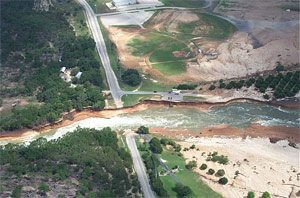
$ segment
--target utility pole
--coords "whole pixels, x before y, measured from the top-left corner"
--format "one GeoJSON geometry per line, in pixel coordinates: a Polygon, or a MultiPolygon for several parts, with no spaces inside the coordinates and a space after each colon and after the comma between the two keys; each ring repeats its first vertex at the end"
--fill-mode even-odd
{"type": "Polygon", "coordinates": [[[98,14],[97,9],[97,5],[96,4],[94,5],[96,9],[96,14],[98,14]]]}

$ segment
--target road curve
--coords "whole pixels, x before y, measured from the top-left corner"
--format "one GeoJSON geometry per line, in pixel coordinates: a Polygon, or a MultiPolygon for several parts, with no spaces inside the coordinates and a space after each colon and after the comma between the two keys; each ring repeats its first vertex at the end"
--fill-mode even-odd
{"type": "Polygon", "coordinates": [[[131,134],[131,135],[126,136],[126,141],[128,146],[131,153],[132,158],[135,170],[137,174],[139,182],[140,182],[141,186],[144,196],[144,198],[154,198],[155,196],[155,195],[150,185],[149,180],[144,164],[142,160],[139,152],[136,145],[135,138],[139,135],[135,134],[131,134]]]}
{"type": "Polygon", "coordinates": [[[91,8],[89,4],[84,0],[77,0],[83,7],[85,10],[86,15],[88,23],[96,44],[96,48],[99,55],[101,59],[103,67],[104,67],[108,83],[112,96],[117,107],[122,107],[122,103],[121,99],[122,95],[122,91],[119,86],[118,81],[111,67],[110,61],[108,55],[107,50],[100,27],[98,23],[97,18],[94,12],[91,8]]]}

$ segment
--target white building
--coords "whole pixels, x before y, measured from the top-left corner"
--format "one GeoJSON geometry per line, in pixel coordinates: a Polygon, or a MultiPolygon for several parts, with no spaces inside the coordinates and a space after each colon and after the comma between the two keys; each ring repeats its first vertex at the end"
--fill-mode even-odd
{"type": "Polygon", "coordinates": [[[61,73],[65,73],[66,69],[66,67],[62,67],[60,70],[61,73]]]}
{"type": "Polygon", "coordinates": [[[112,3],[112,5],[117,7],[121,6],[132,5],[137,3],[137,1],[135,0],[113,0],[112,3]]]}
{"type": "Polygon", "coordinates": [[[82,73],[83,72],[78,72],[75,77],[79,79],[81,77],[82,73]]]}

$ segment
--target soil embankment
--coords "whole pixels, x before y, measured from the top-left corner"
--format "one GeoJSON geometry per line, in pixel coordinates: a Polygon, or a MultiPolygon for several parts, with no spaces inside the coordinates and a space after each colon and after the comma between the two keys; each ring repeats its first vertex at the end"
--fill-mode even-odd
{"type": "MultiPolygon", "coordinates": [[[[134,106],[117,109],[108,109],[99,111],[95,111],[88,109],[78,112],[74,110],[64,115],[62,119],[53,124],[40,125],[32,129],[0,132],[0,141],[9,140],[19,137],[27,136],[32,133],[41,133],[51,129],[55,129],[70,125],[75,122],[83,120],[91,117],[110,118],[123,114],[131,113],[145,110],[151,107],[166,106],[190,108],[195,108],[201,111],[209,111],[210,108],[216,106],[221,106],[236,102],[248,102],[273,105],[288,108],[299,108],[300,106],[298,102],[290,103],[284,103],[284,101],[279,102],[265,102],[249,99],[235,99],[225,102],[210,103],[208,102],[172,102],[168,101],[146,100],[134,106]]],[[[288,139],[291,143],[300,142],[300,139],[298,134],[299,130],[298,128],[288,127],[283,126],[277,127],[254,125],[244,130],[222,125],[221,130],[219,126],[213,126],[202,129],[198,134],[194,132],[193,136],[211,137],[216,136],[228,136],[243,137],[247,136],[256,137],[267,137],[275,140],[288,139]]],[[[171,131],[163,129],[160,129],[155,131],[167,135],[177,135],[181,134],[186,137],[190,135],[188,130],[184,130],[180,129],[171,131]]]]}

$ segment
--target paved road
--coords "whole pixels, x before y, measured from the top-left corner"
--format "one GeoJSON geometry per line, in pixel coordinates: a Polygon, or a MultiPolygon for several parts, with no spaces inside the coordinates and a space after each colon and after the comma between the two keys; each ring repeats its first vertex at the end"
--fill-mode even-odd
{"type": "Polygon", "coordinates": [[[135,138],[137,135],[138,134],[134,134],[126,136],[126,141],[128,146],[131,153],[132,158],[135,170],[137,174],[139,182],[140,182],[144,196],[144,198],[154,198],[155,196],[155,195],[151,188],[148,176],[146,172],[144,164],[142,160],[139,152],[136,145],[135,138]]]}
{"type": "Polygon", "coordinates": [[[94,38],[96,45],[97,50],[102,62],[103,67],[104,67],[108,83],[112,96],[117,107],[122,107],[122,103],[121,99],[122,95],[122,91],[119,86],[118,81],[111,67],[110,61],[108,55],[106,46],[98,23],[97,18],[93,11],[89,5],[85,0],[78,0],[78,1],[84,8],[86,13],[87,19],[89,26],[94,38]]]}
{"type": "MultiPolygon", "coordinates": [[[[122,101],[121,99],[123,95],[130,94],[153,94],[155,93],[153,92],[138,91],[136,92],[125,91],[121,90],[114,72],[112,69],[107,51],[107,50],[99,24],[97,20],[97,16],[92,9],[88,3],[84,0],[78,0],[78,2],[82,5],[85,10],[85,11],[87,18],[88,23],[96,44],[97,51],[101,59],[103,67],[104,67],[107,79],[107,80],[112,96],[117,107],[118,108],[122,107],[122,101]]],[[[178,101],[183,100],[184,95],[185,96],[198,96],[195,94],[183,94],[175,95],[174,93],[162,92],[157,92],[156,94],[161,95],[163,100],[178,101]]],[[[164,9],[168,8],[173,9],[185,9],[187,8],[173,7],[160,7],[154,9],[164,9]]]]}
{"type": "MultiPolygon", "coordinates": [[[[161,159],[158,154],[154,153],[155,157],[159,160],[161,166],[164,170],[168,171],[170,176],[178,183],[182,184],[182,183],[171,171],[168,167],[161,159]]],[[[146,140],[148,143],[149,144],[151,140],[149,136],[147,135],[142,135],[143,138],[146,139],[146,140]]]]}

